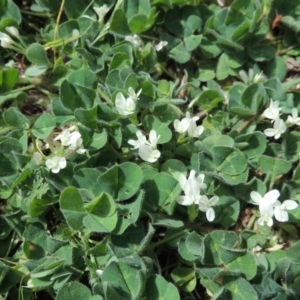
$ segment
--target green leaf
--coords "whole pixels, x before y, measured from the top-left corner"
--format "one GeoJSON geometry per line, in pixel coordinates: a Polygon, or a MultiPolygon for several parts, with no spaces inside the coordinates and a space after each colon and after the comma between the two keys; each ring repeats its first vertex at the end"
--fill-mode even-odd
{"type": "Polygon", "coordinates": [[[202,237],[195,232],[193,230],[188,236],[185,241],[187,250],[193,254],[198,256],[201,258],[202,258],[203,252],[203,241],[202,237]]]}
{"type": "Polygon", "coordinates": [[[222,146],[217,146],[213,147],[213,160],[215,164],[217,171],[221,172],[228,175],[236,175],[241,173],[244,172],[247,166],[247,160],[243,153],[239,150],[235,148],[222,146]]]}
{"type": "Polygon", "coordinates": [[[76,188],[72,187],[67,187],[69,188],[64,189],[61,195],[59,200],[60,208],[69,226],[74,230],[80,230],[80,227],[81,229],[83,223],[83,219],[86,215],[85,209],[84,208],[84,204],[78,190],[76,188]]]}
{"type": "Polygon", "coordinates": [[[215,265],[219,265],[223,263],[223,261],[221,257],[220,256],[220,248],[222,247],[226,249],[233,249],[238,240],[238,237],[236,233],[219,230],[217,230],[213,232],[206,235],[203,242],[204,244],[204,253],[202,261],[204,264],[215,265]]]}
{"type": "Polygon", "coordinates": [[[137,300],[140,293],[143,287],[143,282],[142,277],[141,270],[132,265],[132,266],[124,262],[120,261],[118,262],[111,262],[104,270],[102,276],[102,280],[103,284],[107,284],[115,289],[120,289],[123,295],[124,299],[135,299],[137,300]]]}
{"type": "Polygon", "coordinates": [[[289,172],[292,167],[292,165],[289,161],[282,159],[271,157],[265,155],[261,155],[258,161],[258,166],[261,171],[267,174],[269,174],[274,178],[280,175],[287,174],[285,173],[289,172]]]}
{"type": "Polygon", "coordinates": [[[18,81],[19,79],[19,73],[17,69],[8,69],[0,71],[0,93],[4,93],[9,91],[12,90],[18,81]]]}
{"type": "Polygon", "coordinates": [[[166,281],[162,276],[158,275],[153,275],[147,280],[146,287],[147,300],[155,300],[159,299],[170,300],[179,300],[180,296],[177,289],[173,284],[166,281]]]}
{"type": "Polygon", "coordinates": [[[46,52],[43,46],[37,43],[32,43],[27,49],[27,51],[26,56],[29,61],[35,64],[42,66],[48,66],[49,64],[49,63],[46,52]]]}
{"type": "Polygon", "coordinates": [[[236,278],[230,282],[225,285],[225,288],[231,292],[231,299],[234,300],[258,300],[258,298],[257,294],[255,290],[248,281],[247,281],[243,278],[239,277],[241,278],[236,278]]]}
{"type": "Polygon", "coordinates": [[[8,125],[19,128],[27,128],[30,123],[28,119],[16,108],[15,107],[11,107],[4,111],[3,116],[5,123],[8,125]]]}
{"type": "Polygon", "coordinates": [[[33,135],[39,139],[45,139],[50,135],[52,131],[55,127],[56,126],[54,118],[48,113],[43,113],[36,121],[33,126],[32,129],[32,131],[33,135]]]}
{"type": "Polygon", "coordinates": [[[116,210],[115,203],[112,197],[108,194],[104,193],[90,203],[85,206],[87,214],[84,218],[83,222],[88,229],[94,232],[109,232],[113,231],[116,226],[117,222],[117,215],[116,210]]]}
{"type": "Polygon", "coordinates": [[[248,158],[252,158],[259,155],[263,154],[266,149],[267,145],[267,141],[265,136],[263,133],[256,131],[256,132],[240,135],[235,139],[235,146],[241,150],[248,158]],[[240,147],[238,146],[241,145],[240,147]]]}
{"type": "Polygon", "coordinates": [[[126,35],[131,33],[131,31],[128,25],[126,15],[123,9],[116,9],[111,18],[110,27],[110,28],[113,32],[126,35]]]}
{"type": "Polygon", "coordinates": [[[142,181],[142,172],[139,166],[130,162],[126,162],[118,166],[114,166],[105,173],[98,177],[98,182],[103,190],[110,194],[114,198],[117,200],[125,200],[131,198],[138,190],[142,181]]]}
{"type": "Polygon", "coordinates": [[[58,292],[56,299],[57,300],[61,300],[80,299],[86,299],[86,300],[90,299],[91,295],[91,293],[89,289],[84,285],[78,282],[72,282],[68,284],[63,286],[58,292]]]}

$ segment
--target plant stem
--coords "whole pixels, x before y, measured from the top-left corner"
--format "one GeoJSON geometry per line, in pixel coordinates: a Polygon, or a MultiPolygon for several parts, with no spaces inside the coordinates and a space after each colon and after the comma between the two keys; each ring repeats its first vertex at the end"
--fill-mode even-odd
{"type": "Polygon", "coordinates": [[[187,233],[188,231],[189,233],[189,229],[184,229],[174,234],[159,241],[155,243],[151,244],[149,248],[154,248],[169,241],[181,236],[187,233]]]}

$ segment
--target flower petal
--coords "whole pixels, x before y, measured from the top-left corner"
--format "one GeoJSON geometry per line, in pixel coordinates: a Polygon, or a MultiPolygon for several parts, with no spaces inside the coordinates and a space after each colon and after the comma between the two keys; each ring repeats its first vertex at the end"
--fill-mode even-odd
{"type": "Polygon", "coordinates": [[[215,219],[215,212],[213,208],[209,208],[206,212],[206,216],[208,221],[211,222],[215,219]]]}
{"type": "Polygon", "coordinates": [[[288,210],[292,210],[297,208],[298,207],[298,203],[296,201],[292,200],[285,200],[283,203],[286,209],[288,210]]]}
{"type": "Polygon", "coordinates": [[[193,203],[193,199],[191,197],[187,196],[179,196],[176,198],[176,202],[181,205],[186,206],[192,205],[193,203]]]}
{"type": "Polygon", "coordinates": [[[254,191],[253,190],[250,194],[251,199],[256,203],[253,204],[259,205],[259,204],[263,198],[258,192],[254,191]]]}

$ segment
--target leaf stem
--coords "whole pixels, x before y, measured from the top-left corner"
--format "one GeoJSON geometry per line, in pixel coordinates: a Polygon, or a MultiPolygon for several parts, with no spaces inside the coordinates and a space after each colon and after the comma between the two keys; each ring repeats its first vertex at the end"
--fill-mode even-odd
{"type": "Polygon", "coordinates": [[[260,116],[262,114],[258,113],[260,114],[257,114],[251,117],[244,122],[237,130],[240,134],[251,122],[252,122],[260,116]]]}
{"type": "Polygon", "coordinates": [[[180,231],[159,241],[150,245],[149,248],[154,248],[160,245],[172,240],[185,234],[189,232],[189,229],[184,229],[180,231]]]}

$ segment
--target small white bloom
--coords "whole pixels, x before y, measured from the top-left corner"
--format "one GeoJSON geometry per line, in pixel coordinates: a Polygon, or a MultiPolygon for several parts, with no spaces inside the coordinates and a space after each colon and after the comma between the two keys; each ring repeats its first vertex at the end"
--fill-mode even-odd
{"type": "Polygon", "coordinates": [[[61,157],[55,156],[54,157],[47,159],[46,163],[45,163],[48,169],[50,169],[53,173],[57,173],[62,169],[64,169],[67,165],[67,163],[65,157],[61,157]]]}
{"type": "Polygon", "coordinates": [[[262,116],[264,116],[264,117],[272,120],[272,122],[278,119],[280,114],[281,108],[279,108],[279,102],[277,101],[273,101],[271,98],[270,106],[263,112],[262,116]]]}
{"type": "Polygon", "coordinates": [[[298,207],[298,205],[296,201],[292,200],[286,200],[281,203],[278,201],[275,202],[274,209],[274,215],[277,220],[281,222],[285,222],[288,221],[288,214],[287,210],[292,210],[298,207]]]}
{"type": "Polygon", "coordinates": [[[219,201],[219,197],[217,196],[213,196],[212,198],[208,199],[208,197],[204,195],[205,196],[201,196],[199,200],[199,210],[205,212],[206,212],[206,216],[208,221],[211,222],[215,219],[215,212],[213,208],[211,207],[214,205],[219,201]]]}
{"type": "Polygon", "coordinates": [[[139,100],[139,95],[141,94],[142,90],[141,88],[136,94],[133,88],[131,87],[128,88],[128,93],[129,97],[133,99],[135,101],[139,100]]]}
{"type": "Polygon", "coordinates": [[[104,271],[100,269],[97,269],[96,272],[97,275],[101,278],[104,271]]]}
{"type": "Polygon", "coordinates": [[[103,22],[105,16],[109,10],[108,6],[105,3],[103,6],[99,7],[93,7],[93,11],[94,10],[98,17],[98,21],[99,23],[103,22]]]}
{"type": "Polygon", "coordinates": [[[257,220],[257,224],[261,226],[264,226],[265,222],[270,228],[273,224],[273,218],[272,220],[273,214],[273,209],[270,210],[265,212],[262,214],[261,212],[261,217],[257,220]]]}
{"type": "Polygon", "coordinates": [[[84,154],[86,151],[87,150],[83,148],[83,141],[81,137],[80,137],[76,139],[74,143],[72,143],[69,147],[70,150],[74,150],[77,149],[76,152],[76,153],[80,154],[84,154]]]}
{"type": "Polygon", "coordinates": [[[4,48],[11,48],[12,44],[14,44],[14,42],[9,35],[6,34],[2,32],[0,32],[0,45],[4,48]]]}
{"type": "Polygon", "coordinates": [[[272,208],[279,197],[280,196],[280,192],[277,190],[275,189],[268,192],[263,196],[261,196],[258,192],[254,191],[253,190],[250,194],[250,196],[253,201],[255,205],[259,205],[259,209],[261,213],[263,210],[263,212],[267,211],[272,210],[272,208]]]}
{"type": "Polygon", "coordinates": [[[173,125],[176,132],[182,133],[186,132],[189,126],[189,120],[185,118],[181,119],[183,120],[177,120],[179,119],[174,120],[173,125]]]}
{"type": "Polygon", "coordinates": [[[142,40],[139,36],[135,34],[136,35],[130,36],[125,36],[125,40],[131,42],[134,46],[136,49],[140,49],[143,45],[143,41],[142,40]]]}
{"type": "Polygon", "coordinates": [[[268,137],[274,137],[276,139],[280,138],[281,134],[283,134],[286,130],[287,127],[286,126],[283,120],[279,119],[276,119],[273,125],[273,128],[269,128],[264,130],[264,134],[268,137]]]}
{"type": "Polygon", "coordinates": [[[115,104],[118,111],[120,115],[122,115],[126,116],[134,113],[136,105],[134,100],[130,97],[126,99],[125,98],[121,92],[119,92],[116,96],[115,104]]]}
{"type": "Polygon", "coordinates": [[[159,158],[161,154],[159,150],[155,149],[157,148],[157,143],[161,135],[157,135],[156,131],[155,130],[151,130],[149,134],[149,141],[147,141],[146,137],[143,135],[141,131],[137,131],[136,134],[138,138],[138,140],[129,140],[128,142],[129,144],[134,146],[133,150],[134,149],[139,149],[139,156],[144,160],[150,162],[154,162],[159,158]]]}
{"type": "Polygon", "coordinates": [[[186,116],[181,121],[177,120],[175,120],[173,124],[176,132],[183,133],[187,131],[188,131],[189,136],[193,137],[198,136],[202,133],[204,129],[203,126],[198,126],[197,128],[196,121],[200,119],[199,118],[198,116],[191,117],[189,112],[186,112],[186,116]]]}
{"type": "Polygon", "coordinates": [[[189,136],[194,137],[198,137],[203,133],[204,129],[205,128],[201,125],[197,126],[195,121],[191,121],[189,124],[188,131],[189,136]]]}
{"type": "Polygon", "coordinates": [[[255,83],[258,83],[264,81],[265,78],[262,71],[260,73],[255,75],[253,79],[254,84],[255,83]]]}
{"type": "Polygon", "coordinates": [[[204,182],[204,178],[205,176],[204,174],[200,174],[196,179],[195,175],[195,171],[191,170],[188,178],[186,178],[184,174],[180,172],[178,179],[180,185],[185,195],[183,196],[179,196],[176,198],[176,202],[182,205],[187,206],[188,206],[194,203],[199,205],[199,201],[201,197],[200,193],[202,188],[203,189],[207,188],[207,186],[204,182]]]}
{"type": "Polygon", "coordinates": [[[161,154],[159,150],[155,149],[148,145],[141,145],[139,148],[139,155],[143,160],[151,163],[155,162],[159,158],[161,154]]]}
{"type": "Polygon", "coordinates": [[[17,38],[20,38],[19,32],[17,28],[12,26],[8,26],[10,27],[6,27],[5,30],[11,35],[17,38]]]}
{"type": "Polygon", "coordinates": [[[142,133],[141,131],[137,131],[136,133],[138,140],[134,141],[136,140],[128,140],[128,143],[134,147],[133,149],[137,149],[141,147],[141,146],[146,144],[147,143],[147,139],[146,138],[142,133]]]}
{"type": "Polygon", "coordinates": [[[81,138],[81,134],[77,131],[75,131],[71,133],[69,129],[65,129],[65,130],[61,132],[58,136],[54,138],[54,141],[60,140],[62,145],[65,146],[69,146],[73,144],[76,144],[77,139],[81,138]]]}
{"type": "Polygon", "coordinates": [[[300,117],[298,117],[298,110],[295,108],[293,108],[291,112],[291,116],[288,116],[288,118],[286,122],[286,123],[294,125],[296,125],[300,126],[300,117]]]}
{"type": "Polygon", "coordinates": [[[168,45],[168,42],[166,41],[162,41],[158,43],[155,47],[156,51],[159,51],[164,47],[168,45]]]}

